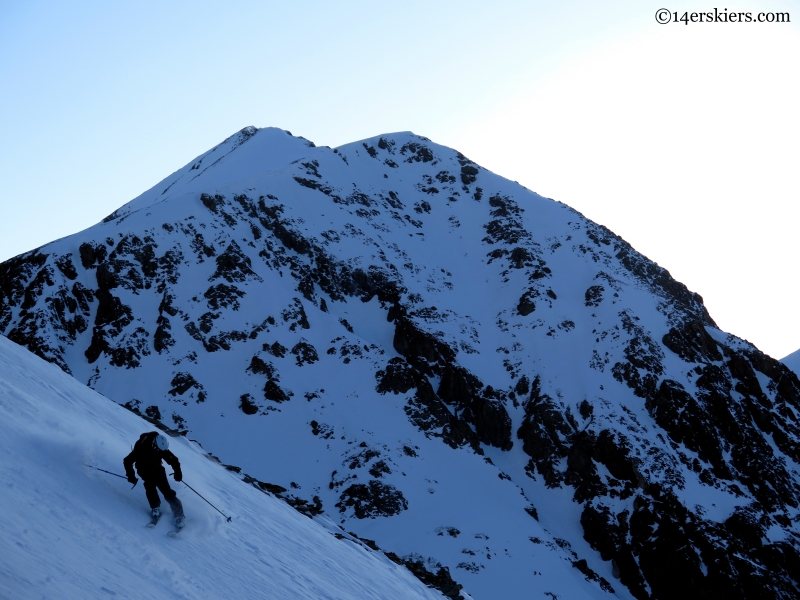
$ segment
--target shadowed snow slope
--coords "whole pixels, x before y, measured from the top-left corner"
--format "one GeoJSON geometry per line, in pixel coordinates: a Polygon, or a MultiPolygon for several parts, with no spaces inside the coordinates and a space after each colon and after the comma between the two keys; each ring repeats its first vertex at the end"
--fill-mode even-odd
{"type": "Polygon", "coordinates": [[[796,374],[800,374],[800,349],[783,358],[780,361],[794,371],[796,374]]]}
{"type": "Polygon", "coordinates": [[[229,472],[205,458],[201,448],[180,436],[170,441],[192,486],[233,517],[229,523],[183,485],[175,483],[189,522],[177,540],[165,535],[171,527],[168,513],[154,530],[147,529],[148,507],[141,485],[132,490],[126,481],[86,467],[86,463],[122,473],[121,461],[141,432],[152,429],[149,424],[21,348],[0,336],[0,565],[0,598],[340,598],[433,599],[442,597],[380,554],[340,539],[280,501],[246,485],[229,472]]]}

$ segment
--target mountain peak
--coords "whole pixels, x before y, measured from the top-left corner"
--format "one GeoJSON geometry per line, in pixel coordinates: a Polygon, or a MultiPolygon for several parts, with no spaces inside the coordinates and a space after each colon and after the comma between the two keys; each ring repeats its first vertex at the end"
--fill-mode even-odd
{"type": "Polygon", "coordinates": [[[564,598],[718,596],[782,598],[796,591],[800,541],[800,381],[790,369],[716,327],[700,298],[618,236],[572,209],[489,172],[459,152],[409,132],[379,135],[330,150],[276,129],[246,128],[202,155],[95,227],[0,265],[0,332],[131,410],[202,443],[204,448],[258,480],[272,482],[389,551],[454,579],[476,598],[550,596],[564,598]]]}
{"type": "Polygon", "coordinates": [[[279,168],[313,152],[315,145],[304,138],[294,136],[289,132],[275,127],[259,128],[248,126],[237,132],[195,159],[113,213],[106,220],[113,220],[172,197],[235,184],[243,180],[257,176],[279,168]]]}

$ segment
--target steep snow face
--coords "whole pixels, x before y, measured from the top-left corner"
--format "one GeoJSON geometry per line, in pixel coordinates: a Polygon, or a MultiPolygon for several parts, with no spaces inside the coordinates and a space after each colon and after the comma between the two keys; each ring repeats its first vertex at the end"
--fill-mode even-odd
{"type": "Polygon", "coordinates": [[[800,380],[785,366],[716,328],[699,298],[612,233],[570,209],[485,170],[459,153],[410,133],[388,134],[335,149],[317,148],[277,130],[246,130],[217,147],[223,159],[194,180],[188,164],[161,201],[153,188],[102,224],[1,264],[0,331],[126,407],[189,436],[254,479],[280,485],[285,498],[309,513],[323,512],[386,550],[448,572],[476,598],[581,597],[664,597],[712,592],[733,597],[790,597],[797,591],[800,484],[800,380]]]}
{"type": "Polygon", "coordinates": [[[105,220],[113,220],[176,196],[193,192],[205,191],[209,187],[232,184],[242,184],[248,179],[282,167],[301,157],[315,154],[314,144],[302,138],[294,137],[288,132],[277,128],[256,128],[251,126],[243,129],[200,156],[112,214],[105,220]]]}
{"type": "Polygon", "coordinates": [[[780,360],[781,362],[790,368],[795,374],[800,373],[800,350],[798,350],[780,360]]]}
{"type": "Polygon", "coordinates": [[[353,598],[436,599],[444,596],[424,586],[405,569],[356,541],[337,540],[330,532],[273,497],[244,484],[234,474],[208,460],[200,446],[180,436],[171,439],[171,450],[177,455],[192,486],[231,515],[229,523],[182,484],[173,484],[183,503],[189,523],[176,540],[168,537],[167,515],[153,531],[144,527],[150,511],[141,486],[132,490],[125,480],[102,473],[86,465],[122,472],[121,459],[142,432],[152,429],[151,425],[0,336],[0,504],[0,555],[0,596],[4,598],[56,597],[61,598],[353,598]]]}

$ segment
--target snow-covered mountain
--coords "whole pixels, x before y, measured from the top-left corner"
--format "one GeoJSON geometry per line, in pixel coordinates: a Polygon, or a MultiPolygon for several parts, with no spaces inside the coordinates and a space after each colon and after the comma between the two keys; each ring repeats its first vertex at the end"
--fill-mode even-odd
{"type": "Polygon", "coordinates": [[[385,550],[448,572],[475,598],[672,598],[684,593],[730,598],[795,598],[800,584],[800,382],[792,371],[746,342],[718,330],[699,298],[612,233],[571,209],[483,169],[461,154],[410,133],[389,134],[333,149],[319,148],[282,130],[245,128],[91,228],[0,264],[0,332],[126,407],[196,440],[251,482],[281,485],[283,498],[309,513],[321,513],[385,550]]]}
{"type": "Polygon", "coordinates": [[[241,482],[235,475],[209,460],[198,445],[178,435],[170,446],[182,462],[192,486],[226,510],[232,521],[228,522],[182,484],[174,484],[192,521],[176,540],[166,536],[169,526],[164,518],[154,530],[144,528],[150,511],[140,485],[132,491],[127,481],[92,469],[91,465],[120,473],[118,457],[127,454],[140,433],[152,429],[149,424],[0,336],[0,504],[0,598],[44,598],[331,598],[440,599],[444,596],[420,583],[410,572],[318,516],[314,523],[278,500],[241,482]]]}
{"type": "Polygon", "coordinates": [[[800,373],[800,349],[781,359],[781,362],[787,366],[796,373],[800,373]]]}

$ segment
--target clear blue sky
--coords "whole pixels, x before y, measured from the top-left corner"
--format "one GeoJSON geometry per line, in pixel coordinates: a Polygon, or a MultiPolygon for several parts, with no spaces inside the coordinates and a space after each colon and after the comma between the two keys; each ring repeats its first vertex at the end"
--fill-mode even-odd
{"type": "Polygon", "coordinates": [[[485,166],[544,195],[566,202],[619,234],[702,296],[719,325],[779,358],[800,347],[796,227],[800,219],[798,178],[800,126],[800,4],[793,0],[752,1],[716,7],[723,11],[789,11],[791,24],[657,24],[654,16],[659,7],[678,12],[714,10],[714,3],[650,1],[403,2],[141,2],[0,0],[0,261],[90,226],[244,125],[283,127],[320,145],[333,146],[385,132],[411,130],[458,149],[485,166]]]}

